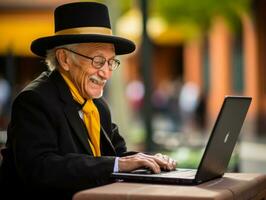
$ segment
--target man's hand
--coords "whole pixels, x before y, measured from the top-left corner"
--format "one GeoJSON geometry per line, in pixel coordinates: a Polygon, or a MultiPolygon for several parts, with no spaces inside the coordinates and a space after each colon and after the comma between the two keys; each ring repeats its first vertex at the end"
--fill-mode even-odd
{"type": "Polygon", "coordinates": [[[120,157],[118,164],[120,173],[121,172],[128,172],[141,168],[146,168],[150,169],[153,173],[160,173],[161,169],[166,170],[175,170],[176,166],[176,161],[169,157],[165,155],[160,154],[160,153],[153,155],[149,155],[142,153],[138,153],[133,155],[124,157],[120,157]]]}

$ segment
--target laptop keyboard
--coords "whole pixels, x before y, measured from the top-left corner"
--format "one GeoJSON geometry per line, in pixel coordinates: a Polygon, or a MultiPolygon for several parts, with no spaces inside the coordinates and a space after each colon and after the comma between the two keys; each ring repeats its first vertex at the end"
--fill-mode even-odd
{"type": "Polygon", "coordinates": [[[196,170],[192,169],[183,169],[181,170],[171,171],[159,173],[163,176],[166,177],[177,177],[175,176],[182,177],[194,177],[196,173],[196,170]]]}
{"type": "MultiPolygon", "coordinates": [[[[176,177],[174,176],[183,177],[191,177],[195,176],[196,172],[196,170],[192,169],[178,169],[174,171],[162,171],[160,172],[162,173],[158,174],[155,175],[159,175],[165,177],[176,177]]],[[[137,174],[147,174],[145,175],[151,174],[155,174],[152,171],[145,169],[141,169],[133,171],[130,173],[137,174]]]]}

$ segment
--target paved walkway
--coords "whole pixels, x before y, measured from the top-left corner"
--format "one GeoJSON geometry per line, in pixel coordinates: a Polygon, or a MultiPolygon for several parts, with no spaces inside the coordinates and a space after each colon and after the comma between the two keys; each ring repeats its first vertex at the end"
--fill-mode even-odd
{"type": "Polygon", "coordinates": [[[266,173],[266,143],[252,142],[247,141],[243,141],[240,145],[239,149],[240,151],[240,160],[241,160],[240,164],[240,168],[241,172],[251,172],[266,173]]]}

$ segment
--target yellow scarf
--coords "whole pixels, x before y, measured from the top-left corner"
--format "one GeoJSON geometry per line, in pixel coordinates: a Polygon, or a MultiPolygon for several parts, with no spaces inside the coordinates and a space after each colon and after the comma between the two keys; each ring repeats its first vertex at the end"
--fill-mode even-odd
{"type": "Polygon", "coordinates": [[[82,97],[77,89],[72,82],[67,76],[62,73],[61,74],[62,76],[66,82],[69,87],[74,100],[78,102],[79,104],[83,105],[82,109],[83,113],[83,119],[89,135],[90,139],[88,141],[95,157],[97,157],[101,156],[100,147],[100,118],[99,113],[97,108],[94,104],[92,100],[93,99],[88,99],[87,101],[82,97]]]}

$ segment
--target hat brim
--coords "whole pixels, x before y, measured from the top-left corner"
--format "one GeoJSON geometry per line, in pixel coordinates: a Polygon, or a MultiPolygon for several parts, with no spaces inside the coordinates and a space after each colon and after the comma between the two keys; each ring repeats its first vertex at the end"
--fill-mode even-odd
{"type": "Polygon", "coordinates": [[[81,34],[77,35],[57,35],[45,37],[40,38],[33,41],[31,45],[31,51],[35,54],[42,57],[45,57],[46,55],[47,50],[53,49],[55,47],[63,45],[78,43],[100,42],[101,43],[110,43],[114,44],[116,55],[121,55],[130,53],[134,51],[136,47],[134,43],[131,41],[127,39],[121,37],[115,36],[102,35],[94,34],[81,34]]]}

